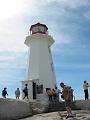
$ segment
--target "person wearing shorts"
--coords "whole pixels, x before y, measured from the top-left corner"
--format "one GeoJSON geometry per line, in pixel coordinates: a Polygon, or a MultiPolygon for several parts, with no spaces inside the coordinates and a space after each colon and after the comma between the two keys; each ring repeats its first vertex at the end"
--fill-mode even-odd
{"type": "Polygon", "coordinates": [[[71,106],[71,98],[70,100],[71,97],[69,93],[71,93],[69,91],[69,87],[63,84],[65,83],[61,82],[60,85],[62,87],[62,91],[61,94],[62,94],[65,101],[65,105],[67,112],[67,114],[66,119],[72,117],[76,116],[75,115],[75,114],[72,113],[71,106]]]}

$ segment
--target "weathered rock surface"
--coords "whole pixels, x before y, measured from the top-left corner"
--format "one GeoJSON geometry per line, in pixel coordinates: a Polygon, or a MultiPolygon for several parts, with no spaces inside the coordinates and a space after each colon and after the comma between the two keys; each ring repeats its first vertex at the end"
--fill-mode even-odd
{"type": "Polygon", "coordinates": [[[27,102],[20,100],[10,99],[6,99],[0,98],[0,120],[15,120],[19,118],[21,118],[32,115],[32,112],[30,108],[30,104],[27,102]]]}
{"type": "MultiPolygon", "coordinates": [[[[41,101],[37,100],[33,101],[27,101],[27,102],[20,100],[10,99],[6,99],[0,98],[0,120],[20,120],[18,119],[23,120],[65,120],[66,115],[66,111],[62,112],[62,110],[65,110],[65,107],[63,102],[59,102],[55,101],[50,103],[51,102],[45,101],[41,101]],[[28,118],[24,118],[28,116],[29,116],[28,118]],[[50,113],[45,113],[45,112],[49,112],[50,113]],[[33,113],[33,115],[34,116],[30,116],[32,115],[33,113]],[[34,114],[36,114],[38,115],[34,115],[34,114]],[[21,118],[23,119],[20,119],[21,118]]],[[[76,113],[76,117],[72,118],[69,118],[69,120],[90,120],[90,100],[85,101],[83,100],[79,100],[73,103],[76,105],[72,107],[74,108],[73,110],[75,109],[74,113],[75,111],[76,113]],[[77,110],[76,112],[76,108],[79,108],[83,110],[77,110]]]]}
{"type": "MultiPolygon", "coordinates": [[[[66,120],[66,115],[67,115],[66,111],[60,112],[62,111],[59,111],[57,112],[45,113],[34,115],[28,118],[22,119],[19,120],[66,120]]],[[[88,110],[89,111],[83,110],[76,110],[78,111],[74,111],[72,112],[76,113],[76,117],[72,118],[68,118],[68,120],[90,120],[90,111],[88,110]]]]}
{"type": "Polygon", "coordinates": [[[75,104],[77,107],[82,109],[83,110],[90,110],[90,100],[77,100],[75,104]]]}
{"type": "Polygon", "coordinates": [[[49,104],[49,102],[47,101],[42,101],[37,100],[30,102],[30,103],[32,110],[33,114],[41,113],[48,112],[49,104]]]}

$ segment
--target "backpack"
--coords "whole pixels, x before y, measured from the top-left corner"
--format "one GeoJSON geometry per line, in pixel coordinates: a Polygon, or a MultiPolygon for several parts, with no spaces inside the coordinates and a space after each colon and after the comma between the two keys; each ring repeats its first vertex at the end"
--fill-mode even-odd
{"type": "Polygon", "coordinates": [[[23,90],[24,94],[26,91],[24,88],[23,90]]]}
{"type": "Polygon", "coordinates": [[[6,96],[7,92],[8,91],[4,90],[2,92],[2,96],[6,96]]]}
{"type": "Polygon", "coordinates": [[[28,88],[26,86],[23,90],[24,93],[28,93],[28,88]]]}
{"type": "Polygon", "coordinates": [[[67,98],[67,94],[68,95],[68,99],[71,100],[71,95],[72,91],[71,90],[73,89],[69,88],[71,87],[65,86],[62,92],[62,98],[65,99],[67,98]]]}

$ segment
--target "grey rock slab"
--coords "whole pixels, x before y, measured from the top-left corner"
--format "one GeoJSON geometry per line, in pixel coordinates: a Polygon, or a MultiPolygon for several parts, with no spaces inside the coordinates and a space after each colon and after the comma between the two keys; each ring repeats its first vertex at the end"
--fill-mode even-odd
{"type": "Polygon", "coordinates": [[[27,102],[20,100],[10,99],[6,99],[0,98],[0,120],[14,120],[20,118],[24,118],[24,117],[32,115],[32,112],[30,108],[30,104],[27,102]]]}

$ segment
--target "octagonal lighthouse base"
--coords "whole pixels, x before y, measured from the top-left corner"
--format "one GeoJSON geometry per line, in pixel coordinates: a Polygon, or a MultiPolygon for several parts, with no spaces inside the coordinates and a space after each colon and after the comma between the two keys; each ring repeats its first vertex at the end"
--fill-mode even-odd
{"type": "MultiPolygon", "coordinates": [[[[24,88],[26,83],[28,86],[27,85],[28,91],[28,98],[30,99],[25,98],[26,101],[30,100],[29,101],[35,100],[48,101],[48,96],[46,92],[46,90],[49,88],[46,88],[43,86],[44,85],[39,83],[39,79],[33,79],[31,80],[26,80],[22,81],[22,91],[24,88]]],[[[24,92],[22,95],[22,100],[24,96],[24,92]]]]}

